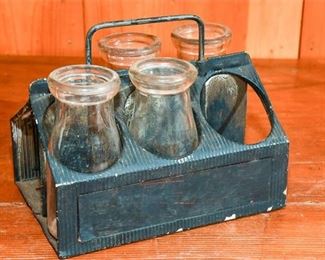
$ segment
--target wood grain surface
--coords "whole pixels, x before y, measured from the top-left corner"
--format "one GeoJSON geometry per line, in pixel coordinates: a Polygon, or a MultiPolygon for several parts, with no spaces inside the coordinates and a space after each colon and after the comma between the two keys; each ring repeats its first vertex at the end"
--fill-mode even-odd
{"type": "Polygon", "coordinates": [[[325,25],[324,21],[325,21],[324,17],[325,9],[325,1],[321,0],[305,0],[304,7],[303,18],[302,26],[301,37],[300,58],[314,58],[325,57],[325,25]]]}
{"type": "MultiPolygon", "coordinates": [[[[325,1],[321,0],[202,0],[153,0],[15,0],[0,0],[0,26],[1,30],[0,45],[0,54],[7,55],[82,56],[83,52],[85,35],[90,26],[98,22],[156,16],[188,13],[200,15],[206,22],[213,22],[225,24],[233,30],[233,37],[229,52],[247,50],[255,58],[291,58],[308,57],[320,57],[325,58],[325,20],[322,16],[325,12],[325,1]]],[[[175,50],[171,43],[170,32],[179,24],[171,23],[169,24],[144,26],[111,30],[96,35],[95,40],[102,36],[111,32],[122,31],[139,31],[158,35],[163,43],[162,56],[175,56],[175,50]]],[[[94,52],[98,56],[98,49],[94,52]]]]}
{"type": "Polygon", "coordinates": [[[57,1],[35,0],[0,0],[0,25],[2,29],[2,36],[0,42],[0,53],[8,55],[29,55],[76,56],[81,55],[84,48],[84,36],[85,34],[83,26],[84,21],[83,16],[83,9],[82,0],[57,1]]]}
{"type": "Polygon", "coordinates": [[[300,32],[302,13],[303,0],[288,1],[286,0],[250,0],[247,32],[246,49],[253,57],[266,58],[294,58],[298,57],[299,49],[300,32]]]}
{"type": "MultiPolygon", "coordinates": [[[[271,60],[254,60],[255,66],[270,97],[274,108],[290,140],[288,199],[287,207],[277,211],[244,218],[220,224],[211,225],[204,227],[101,251],[74,258],[77,259],[214,259],[219,258],[256,259],[325,259],[325,253],[325,105],[324,80],[325,60],[301,61],[271,60]]],[[[27,100],[28,85],[31,80],[46,76],[56,67],[66,64],[83,62],[81,58],[13,57],[0,57],[0,145],[1,149],[0,158],[0,259],[56,259],[56,255],[31,212],[24,202],[13,180],[13,164],[12,166],[9,120],[27,100]]],[[[248,101],[249,105],[247,136],[248,140],[261,140],[268,133],[265,117],[256,97],[250,93],[248,101]]]]}

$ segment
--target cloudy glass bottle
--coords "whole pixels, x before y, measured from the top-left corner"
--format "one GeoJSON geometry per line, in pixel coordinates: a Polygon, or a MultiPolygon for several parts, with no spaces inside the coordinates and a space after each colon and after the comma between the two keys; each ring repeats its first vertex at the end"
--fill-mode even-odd
{"type": "MultiPolygon", "coordinates": [[[[201,97],[201,103],[202,111],[208,123],[219,133],[228,139],[241,143],[244,143],[245,127],[246,99],[246,83],[241,79],[233,75],[227,74],[218,74],[211,77],[205,82],[201,97]]],[[[205,59],[209,59],[227,54],[228,48],[232,38],[232,31],[226,26],[221,24],[211,23],[205,23],[205,37],[204,41],[205,59]]],[[[198,51],[199,47],[198,34],[198,28],[194,23],[177,27],[171,34],[172,40],[177,50],[177,57],[189,61],[194,61],[198,59],[198,51]]]]}
{"type": "MultiPolygon", "coordinates": [[[[64,167],[76,172],[71,174],[86,173],[94,173],[102,171],[111,166],[119,158],[121,147],[119,134],[114,116],[114,112],[113,99],[119,90],[120,80],[116,72],[107,68],[91,65],[73,65],[59,68],[53,71],[48,78],[48,82],[50,91],[56,100],[56,109],[55,122],[49,138],[48,151],[50,156],[64,167]]],[[[49,165],[47,168],[47,193],[48,225],[50,233],[56,237],[56,204],[54,182],[49,165]]]]}
{"type": "Polygon", "coordinates": [[[159,156],[167,158],[179,158],[187,155],[193,152],[197,146],[199,141],[196,125],[193,114],[189,89],[195,80],[197,75],[197,71],[195,67],[188,62],[182,60],[171,58],[153,58],[137,62],[131,66],[129,73],[130,79],[136,88],[133,109],[128,125],[131,135],[139,145],[148,151],[159,156]]]}

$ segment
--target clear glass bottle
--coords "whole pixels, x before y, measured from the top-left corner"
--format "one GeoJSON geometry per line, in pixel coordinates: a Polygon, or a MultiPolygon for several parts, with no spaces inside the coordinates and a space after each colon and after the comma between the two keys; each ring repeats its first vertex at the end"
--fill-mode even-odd
{"type": "MultiPolygon", "coordinates": [[[[245,129],[246,97],[246,83],[239,78],[229,74],[219,74],[213,76],[205,82],[205,86],[201,95],[202,99],[201,101],[202,111],[208,123],[219,133],[230,140],[243,143],[244,139],[245,129]]],[[[199,45],[197,24],[188,24],[176,28],[171,34],[173,43],[177,50],[177,57],[185,60],[192,61],[198,59],[198,49],[199,45]]],[[[227,27],[221,24],[205,23],[205,37],[204,41],[205,53],[205,58],[207,59],[221,55],[226,54],[228,48],[231,41],[232,35],[231,30],[227,27]]]]}
{"type": "MultiPolygon", "coordinates": [[[[113,164],[119,157],[121,148],[119,135],[114,116],[113,98],[119,90],[120,80],[116,72],[107,68],[91,65],[73,65],[59,68],[53,71],[48,78],[48,82],[50,91],[56,100],[55,106],[56,110],[55,121],[54,126],[49,139],[48,151],[55,159],[68,168],[78,172],[91,173],[98,172],[104,170],[113,164]]],[[[53,177],[49,166],[47,164],[47,219],[49,232],[55,237],[57,236],[56,213],[56,198],[53,177]]]]}
{"type": "Polygon", "coordinates": [[[111,34],[99,40],[98,44],[102,57],[106,62],[108,67],[114,69],[114,70],[127,69],[135,62],[142,59],[150,58],[158,56],[160,52],[161,47],[161,43],[158,37],[153,35],[141,33],[133,32],[128,32],[122,33],[111,34]]]}
{"type": "Polygon", "coordinates": [[[91,65],[74,65],[60,68],[54,71],[49,75],[48,82],[50,91],[56,100],[57,111],[55,124],[49,139],[49,153],[53,155],[57,160],[70,169],[80,172],[96,172],[101,171],[107,168],[118,159],[120,152],[120,144],[119,135],[114,117],[113,98],[119,90],[120,80],[116,72],[103,67],[91,65]]]}
{"type": "MultiPolygon", "coordinates": [[[[186,24],[178,27],[173,31],[171,35],[173,43],[177,50],[177,57],[189,61],[193,61],[198,59],[198,50],[199,46],[198,35],[198,26],[195,24],[186,24]]],[[[225,54],[230,43],[232,36],[231,30],[227,27],[223,25],[219,24],[209,23],[205,23],[205,38],[204,42],[205,48],[205,58],[214,57],[220,55],[225,54]]]]}
{"type": "Polygon", "coordinates": [[[138,144],[150,152],[163,157],[170,158],[177,158],[185,156],[191,153],[198,145],[198,135],[192,109],[189,89],[197,77],[197,71],[195,67],[188,62],[182,60],[170,58],[153,58],[137,62],[130,67],[129,72],[130,79],[136,88],[133,109],[128,125],[131,134],[138,144]]]}

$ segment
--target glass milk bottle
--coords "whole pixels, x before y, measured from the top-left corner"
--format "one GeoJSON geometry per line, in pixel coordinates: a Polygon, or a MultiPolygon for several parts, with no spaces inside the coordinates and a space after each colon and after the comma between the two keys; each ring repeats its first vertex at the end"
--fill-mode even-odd
{"type": "MultiPolygon", "coordinates": [[[[246,93],[246,83],[238,77],[228,74],[219,74],[213,76],[206,81],[201,97],[201,105],[203,114],[210,125],[219,133],[230,140],[243,143],[244,139],[245,129],[246,93]]],[[[198,38],[198,27],[194,24],[190,24],[177,27],[171,34],[173,43],[177,50],[177,57],[185,60],[192,61],[197,60],[199,43],[198,38]]],[[[232,37],[231,29],[221,24],[205,23],[205,37],[204,41],[205,55],[205,59],[209,59],[217,56],[226,54],[232,37]]]]}
{"type": "MultiPolygon", "coordinates": [[[[198,59],[198,51],[199,47],[198,34],[198,28],[196,24],[189,24],[180,26],[174,29],[171,35],[173,43],[177,50],[177,57],[189,61],[193,61],[198,59]]],[[[227,27],[223,25],[219,24],[209,23],[205,23],[205,37],[204,41],[205,53],[205,58],[215,57],[226,53],[228,47],[230,43],[232,36],[231,30],[227,27]]]]}
{"type": "Polygon", "coordinates": [[[130,78],[136,89],[135,94],[133,110],[128,124],[129,130],[132,136],[139,145],[148,151],[159,156],[169,158],[177,158],[185,156],[191,153],[198,146],[198,135],[196,125],[193,114],[189,89],[195,80],[197,75],[197,71],[195,67],[188,62],[182,60],[170,58],[153,58],[137,62],[130,67],[129,72],[130,78]]]}
{"type": "MultiPolygon", "coordinates": [[[[50,73],[48,81],[50,91],[56,100],[56,111],[55,122],[49,140],[48,150],[50,155],[62,165],[76,172],[93,173],[105,170],[113,164],[119,157],[121,148],[119,134],[114,116],[114,110],[113,99],[119,90],[120,80],[116,72],[103,67],[91,65],[72,65],[57,69],[50,73]]],[[[47,190],[48,226],[51,234],[56,237],[56,203],[54,183],[49,167],[47,165],[47,190]]]]}

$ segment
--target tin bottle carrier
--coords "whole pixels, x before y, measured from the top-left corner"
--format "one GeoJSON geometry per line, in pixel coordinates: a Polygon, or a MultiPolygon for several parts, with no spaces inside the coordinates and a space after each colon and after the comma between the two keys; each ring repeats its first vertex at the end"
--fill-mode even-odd
{"type": "MultiPolygon", "coordinates": [[[[199,146],[192,154],[177,160],[161,158],[148,152],[137,145],[129,134],[123,114],[123,102],[119,102],[116,108],[116,119],[118,123],[123,148],[120,159],[109,169],[96,174],[76,173],[61,165],[47,153],[47,137],[43,129],[42,122],[45,111],[54,100],[49,92],[46,79],[37,80],[31,83],[29,101],[11,120],[15,181],[42,228],[49,241],[62,259],[72,256],[197,227],[281,208],[285,206],[286,196],[288,157],[288,140],[274,112],[270,101],[247,53],[232,54],[204,60],[204,25],[199,17],[192,15],[173,16],[146,18],[102,23],[94,26],[89,30],[86,40],[86,63],[92,63],[91,46],[93,34],[100,29],[113,27],[183,20],[194,20],[199,25],[199,59],[193,63],[199,71],[197,80],[191,88],[192,103],[200,140],[199,146]],[[208,124],[202,112],[204,105],[201,96],[206,83],[210,78],[220,74],[227,74],[239,78],[242,85],[248,83],[261,99],[272,127],[271,131],[267,138],[260,143],[248,145],[232,141],[221,135],[208,124]],[[47,231],[46,213],[45,164],[46,159],[52,173],[55,185],[58,238],[54,239],[47,231]]],[[[243,138],[245,123],[245,110],[232,114],[231,122],[240,126],[240,128],[227,127],[227,135],[239,135],[243,138]]],[[[133,90],[126,70],[118,71],[122,84],[129,86],[128,94],[133,90]]],[[[246,109],[246,105],[235,108],[241,110],[246,109]]]]}

